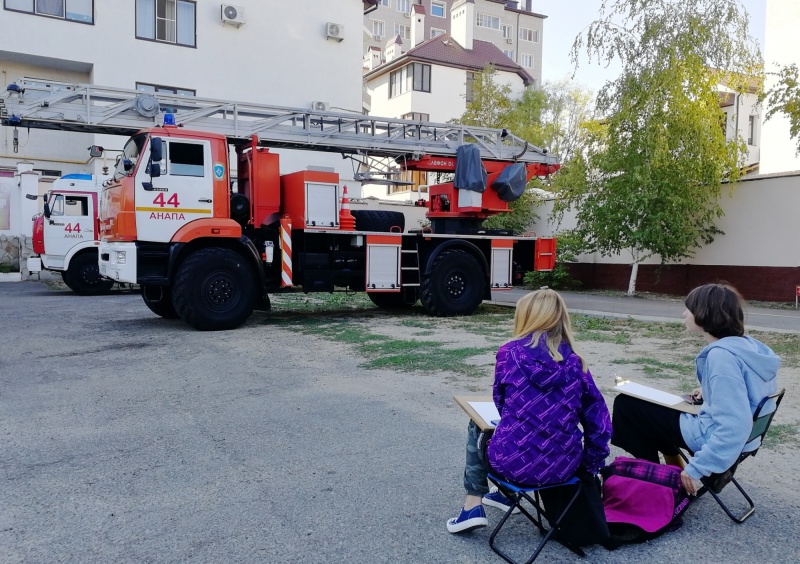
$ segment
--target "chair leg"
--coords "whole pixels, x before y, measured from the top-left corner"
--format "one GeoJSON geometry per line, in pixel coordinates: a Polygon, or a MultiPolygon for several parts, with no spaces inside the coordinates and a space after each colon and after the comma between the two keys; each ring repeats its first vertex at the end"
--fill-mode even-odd
{"type": "MultiPolygon", "coordinates": [[[[513,558],[495,545],[495,540],[500,530],[511,515],[515,507],[519,508],[540,531],[544,536],[531,557],[524,564],[532,564],[552,537],[571,507],[579,496],[582,485],[579,481],[575,492],[569,502],[553,523],[541,509],[538,492],[534,492],[536,500],[532,499],[524,492],[514,493],[512,497],[506,496],[512,501],[512,505],[502,518],[490,535],[489,543],[492,550],[510,564],[518,564],[513,558]],[[533,517],[521,504],[522,499],[525,499],[535,507],[538,519],[533,517]],[[543,515],[550,526],[549,530],[545,529],[541,519],[543,515]]],[[[578,547],[567,547],[580,556],[585,556],[584,552],[578,547]]]]}
{"type": "Polygon", "coordinates": [[[733,514],[732,512],[722,500],[719,495],[710,489],[706,488],[707,492],[710,493],[726,514],[736,523],[741,524],[755,512],[755,506],[752,500],[735,478],[732,478],[730,483],[734,485],[747,502],[749,507],[744,513],[738,516],[733,514]]]}

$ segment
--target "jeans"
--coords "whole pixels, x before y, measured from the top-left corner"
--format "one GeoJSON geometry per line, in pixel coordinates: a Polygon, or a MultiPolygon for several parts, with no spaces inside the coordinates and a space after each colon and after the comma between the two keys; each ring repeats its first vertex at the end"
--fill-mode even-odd
{"type": "Polygon", "coordinates": [[[481,497],[489,492],[487,476],[490,466],[484,449],[479,448],[478,442],[482,432],[473,421],[469,422],[466,446],[466,462],[464,474],[464,487],[467,495],[477,496],[481,497]]]}

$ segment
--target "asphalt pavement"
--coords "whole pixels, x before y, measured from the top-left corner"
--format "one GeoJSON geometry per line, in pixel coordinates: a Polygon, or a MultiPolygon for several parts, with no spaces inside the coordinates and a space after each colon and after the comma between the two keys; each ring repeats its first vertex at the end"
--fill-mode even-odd
{"type": "MultiPolygon", "coordinates": [[[[614,317],[627,317],[649,321],[681,321],[681,315],[684,310],[683,299],[679,297],[671,298],[613,296],[573,292],[560,292],[571,312],[614,317]]],[[[746,328],[757,329],[800,332],[800,310],[792,309],[776,309],[747,305],[745,316],[746,328]]],[[[494,291],[491,303],[513,306],[519,298],[525,295],[529,291],[513,289],[505,291],[494,291]]]]}
{"type": "MultiPolygon", "coordinates": [[[[493,564],[503,562],[488,547],[489,528],[462,535],[448,535],[444,525],[461,504],[466,418],[451,397],[479,393],[491,386],[491,373],[465,381],[445,372],[406,372],[370,368],[346,346],[320,336],[303,335],[259,312],[238,330],[198,333],[179,320],[160,319],[149,311],[135,292],[84,298],[37,283],[1,283],[0,298],[0,564],[99,563],[158,563],[377,564],[493,564]]],[[[745,525],[733,524],[707,495],[691,505],[685,517],[686,526],[653,541],[611,551],[591,546],[583,560],[552,542],[537,561],[579,563],[794,563],[800,550],[796,448],[769,448],[736,473],[758,506],[745,525]]],[[[524,519],[512,518],[498,541],[518,559],[527,559],[540,537],[524,519]]],[[[489,522],[496,524],[501,514],[489,507],[489,522]]]]}

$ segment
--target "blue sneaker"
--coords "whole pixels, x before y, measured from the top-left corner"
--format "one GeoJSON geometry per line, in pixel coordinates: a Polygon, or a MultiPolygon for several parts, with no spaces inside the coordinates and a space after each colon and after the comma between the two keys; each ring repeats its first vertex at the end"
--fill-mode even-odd
{"type": "MultiPolygon", "coordinates": [[[[497,508],[506,512],[512,507],[512,502],[494,487],[490,491],[490,492],[483,496],[482,501],[483,504],[497,508]]],[[[518,514],[520,511],[516,506],[511,514],[518,514]]]]}
{"type": "Polygon", "coordinates": [[[447,530],[451,533],[458,533],[470,531],[477,528],[488,526],[488,521],[485,515],[485,511],[483,505],[479,505],[469,510],[461,509],[460,515],[447,521],[447,530]]]}

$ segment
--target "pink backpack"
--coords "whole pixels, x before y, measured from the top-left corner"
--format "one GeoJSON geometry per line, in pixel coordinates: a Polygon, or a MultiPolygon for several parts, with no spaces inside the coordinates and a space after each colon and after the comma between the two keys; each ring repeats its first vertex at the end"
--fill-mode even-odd
{"type": "Polygon", "coordinates": [[[688,506],[690,499],[683,487],[680,478],[681,469],[676,466],[658,464],[644,460],[621,457],[617,457],[610,465],[601,471],[604,478],[603,489],[603,505],[613,544],[619,544],[645,541],[659,536],[665,532],[675,530],[682,525],[682,515],[688,506]]]}

